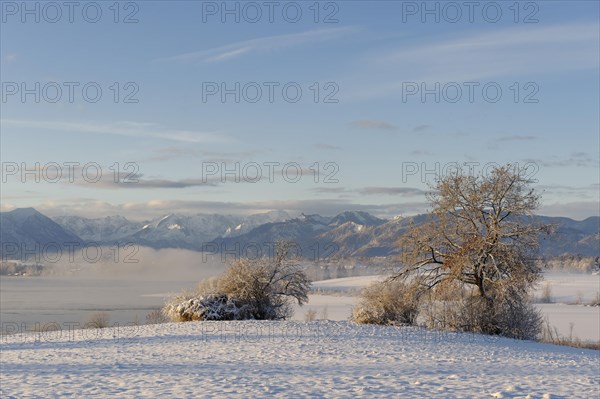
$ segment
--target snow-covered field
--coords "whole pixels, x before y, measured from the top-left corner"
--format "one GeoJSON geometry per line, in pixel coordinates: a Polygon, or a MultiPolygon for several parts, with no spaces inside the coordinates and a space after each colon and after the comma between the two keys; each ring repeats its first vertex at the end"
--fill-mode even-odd
{"type": "Polygon", "coordinates": [[[544,274],[544,281],[538,287],[536,295],[540,296],[546,283],[550,284],[552,301],[558,303],[574,303],[580,300],[583,304],[588,303],[596,297],[600,291],[600,275],[595,275],[584,273],[572,273],[551,272],[544,274]]]}
{"type": "MultiPolygon", "coordinates": [[[[317,294],[310,295],[309,304],[296,309],[295,320],[284,322],[198,322],[84,330],[78,330],[64,320],[59,322],[60,332],[24,333],[16,322],[3,325],[16,333],[0,337],[0,398],[66,398],[99,397],[138,398],[142,397],[183,398],[317,397],[330,398],[350,397],[431,398],[592,398],[600,396],[600,352],[494,337],[426,331],[418,328],[355,325],[346,321],[356,300],[358,290],[381,276],[365,276],[314,282],[317,294]],[[316,310],[318,316],[330,321],[302,322],[308,308],[316,310]]],[[[574,323],[573,336],[598,341],[600,334],[600,308],[555,303],[538,305],[563,335],[569,336],[570,323],[574,323]]],[[[554,299],[565,303],[592,298],[598,286],[598,276],[582,275],[549,275],[554,299]]],[[[134,292],[147,300],[162,301],[164,295],[150,294],[139,286],[134,292]]]]}
{"type": "Polygon", "coordinates": [[[17,335],[1,338],[0,398],[20,398],[256,398],[263,397],[328,398],[433,398],[598,398],[600,381],[598,352],[529,342],[467,334],[440,334],[409,327],[390,327],[355,325],[345,322],[195,322],[109,329],[64,331],[57,333],[17,335]]]}
{"type": "Polygon", "coordinates": [[[567,337],[571,336],[584,340],[600,342],[600,307],[586,306],[600,293],[600,275],[569,273],[548,273],[545,277],[545,282],[539,285],[536,295],[541,297],[543,287],[546,282],[550,284],[552,304],[537,304],[552,326],[556,328],[562,336],[567,337]]]}

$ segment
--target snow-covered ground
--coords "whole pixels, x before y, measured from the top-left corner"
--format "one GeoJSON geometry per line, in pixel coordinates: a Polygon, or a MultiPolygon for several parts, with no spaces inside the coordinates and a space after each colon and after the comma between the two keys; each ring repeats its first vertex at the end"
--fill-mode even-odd
{"type": "Polygon", "coordinates": [[[599,395],[600,374],[598,352],[544,344],[467,334],[441,334],[410,327],[387,327],[350,324],[346,322],[196,322],[94,330],[64,330],[59,333],[13,335],[1,339],[0,395],[3,399],[16,398],[255,398],[264,397],[287,398],[433,398],[593,398],[599,395]]]}
{"type": "Polygon", "coordinates": [[[536,295],[541,296],[543,288],[546,283],[550,285],[552,302],[561,303],[574,303],[579,300],[583,304],[588,303],[593,300],[600,291],[600,275],[596,275],[584,273],[573,273],[549,272],[544,275],[544,281],[538,287],[536,295]]]}
{"type": "MultiPolygon", "coordinates": [[[[308,304],[296,310],[294,320],[286,322],[200,322],[79,330],[64,320],[58,322],[59,332],[26,333],[20,330],[21,324],[3,320],[3,334],[12,329],[13,334],[0,337],[0,398],[72,398],[88,397],[111,398],[167,397],[182,398],[316,397],[329,398],[353,397],[428,398],[591,398],[600,396],[600,352],[495,337],[427,331],[412,327],[389,327],[356,325],[347,321],[361,289],[382,276],[364,276],[314,282],[315,294],[310,295],[308,304]],[[324,318],[330,321],[303,322],[308,309],[317,310],[317,318],[324,318]]],[[[552,297],[557,303],[538,305],[563,335],[568,336],[573,322],[573,336],[597,342],[600,337],[600,308],[566,304],[580,299],[585,303],[593,298],[598,289],[599,276],[562,274],[550,274],[545,276],[552,286],[552,297]]],[[[166,294],[150,294],[139,285],[132,294],[160,303],[166,294]]]]}

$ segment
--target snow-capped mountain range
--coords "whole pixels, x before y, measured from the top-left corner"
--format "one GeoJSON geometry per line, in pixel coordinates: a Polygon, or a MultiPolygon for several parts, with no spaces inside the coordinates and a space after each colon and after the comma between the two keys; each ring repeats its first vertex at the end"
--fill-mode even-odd
{"type": "Polygon", "coordinates": [[[201,250],[203,244],[212,240],[217,237],[235,237],[246,233],[258,226],[266,223],[282,221],[289,219],[291,215],[282,211],[274,211],[265,213],[246,216],[207,214],[185,215],[173,213],[145,222],[134,222],[120,216],[111,216],[99,219],[88,219],[77,216],[60,216],[53,219],[68,231],[77,235],[86,241],[92,241],[104,243],[125,242],[130,242],[155,248],[181,248],[201,250]]]}
{"type": "MultiPolygon", "coordinates": [[[[174,213],[144,222],[131,221],[121,216],[109,216],[97,219],[90,219],[78,216],[61,216],[51,219],[32,208],[22,208],[0,213],[0,231],[3,254],[9,249],[14,252],[14,244],[32,248],[40,248],[49,243],[92,242],[109,245],[130,243],[155,248],[180,248],[199,251],[227,250],[271,244],[279,240],[293,241],[302,251],[303,256],[373,256],[384,256],[394,254],[398,251],[397,240],[412,223],[420,224],[426,220],[426,215],[421,215],[385,220],[360,211],[344,212],[332,217],[302,214],[296,218],[283,211],[275,211],[247,216],[208,214],[184,215],[174,213]]],[[[577,221],[567,218],[537,216],[540,222],[558,225],[558,234],[541,242],[542,255],[549,256],[572,253],[588,256],[600,256],[600,217],[591,217],[583,221],[577,221]]]]}

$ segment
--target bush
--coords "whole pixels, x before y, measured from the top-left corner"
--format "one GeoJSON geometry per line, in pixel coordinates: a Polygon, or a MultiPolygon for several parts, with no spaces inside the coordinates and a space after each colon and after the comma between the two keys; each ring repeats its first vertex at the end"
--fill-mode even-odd
{"type": "Polygon", "coordinates": [[[328,306],[326,304],[321,310],[320,315],[320,319],[323,320],[328,320],[329,318],[328,310],[328,306]]]}
{"type": "Polygon", "coordinates": [[[353,308],[352,317],[353,321],[363,324],[389,324],[414,325],[419,312],[419,303],[418,299],[419,293],[418,286],[414,284],[409,285],[401,281],[391,280],[372,284],[363,290],[359,304],[353,308]]]}
{"type": "Polygon", "coordinates": [[[553,302],[552,291],[552,286],[553,285],[548,282],[546,282],[543,287],[541,295],[539,299],[541,303],[551,303],[553,302]]]}
{"type": "Polygon", "coordinates": [[[164,313],[174,321],[207,320],[241,320],[245,319],[268,320],[275,320],[284,319],[292,315],[292,301],[295,300],[300,306],[308,301],[307,293],[310,287],[310,282],[306,275],[300,268],[298,264],[289,259],[289,245],[282,243],[277,244],[274,258],[244,259],[236,261],[221,277],[200,284],[198,290],[195,294],[182,294],[171,299],[164,307],[164,313]]]}
{"type": "Polygon", "coordinates": [[[154,309],[154,310],[147,314],[145,320],[146,318],[146,324],[158,324],[167,323],[170,319],[163,313],[162,309],[154,309]]]}
{"type": "Polygon", "coordinates": [[[515,290],[508,290],[496,300],[495,305],[498,320],[497,327],[498,334],[510,338],[534,340],[539,335],[542,327],[542,317],[540,311],[534,307],[531,300],[526,293],[515,290]]]}
{"type": "Polygon", "coordinates": [[[109,326],[110,325],[109,320],[110,320],[110,316],[105,312],[96,312],[90,316],[88,320],[85,324],[86,329],[87,328],[105,328],[109,326]]]}
{"type": "Polygon", "coordinates": [[[436,319],[444,321],[441,328],[447,330],[462,331],[504,336],[509,338],[524,339],[534,339],[539,335],[542,325],[542,318],[540,313],[532,304],[530,299],[521,290],[511,288],[491,293],[489,298],[485,298],[478,295],[467,295],[454,301],[446,302],[442,308],[443,315],[439,315],[436,319]]]}
{"type": "Polygon", "coordinates": [[[215,293],[186,299],[177,297],[165,306],[164,312],[172,321],[217,320],[241,320],[251,318],[248,305],[243,304],[230,298],[226,294],[220,293],[215,293]]]}
{"type": "Polygon", "coordinates": [[[541,331],[542,321],[540,313],[532,304],[524,288],[517,285],[507,286],[499,286],[487,293],[487,297],[480,296],[477,291],[466,288],[464,284],[454,283],[441,284],[433,289],[428,289],[415,280],[410,284],[400,280],[390,280],[373,284],[363,291],[360,302],[353,310],[352,318],[356,323],[371,324],[417,325],[417,318],[429,328],[442,330],[472,332],[521,339],[535,339],[541,331]]]}
{"type": "Polygon", "coordinates": [[[305,321],[309,322],[314,321],[316,320],[317,312],[313,309],[309,309],[305,314],[305,321]]]}
{"type": "Polygon", "coordinates": [[[591,306],[600,306],[600,292],[597,292],[595,298],[588,304],[591,306]]]}

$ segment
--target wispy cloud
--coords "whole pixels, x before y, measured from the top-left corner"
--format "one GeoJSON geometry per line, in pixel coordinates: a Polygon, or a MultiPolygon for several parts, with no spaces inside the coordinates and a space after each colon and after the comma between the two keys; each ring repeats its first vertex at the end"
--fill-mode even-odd
{"type": "Polygon", "coordinates": [[[146,158],[141,159],[141,161],[168,161],[174,159],[181,159],[185,157],[192,157],[198,155],[198,152],[192,149],[188,148],[184,148],[173,146],[167,146],[169,147],[164,147],[154,150],[153,155],[146,158]]]}
{"type": "Polygon", "coordinates": [[[593,167],[598,168],[600,165],[600,160],[596,157],[594,157],[587,153],[583,152],[574,152],[568,158],[563,158],[556,156],[550,156],[545,159],[525,159],[525,162],[535,163],[536,164],[543,167],[567,167],[571,166],[580,167],[593,167]]]}
{"type": "Polygon", "coordinates": [[[339,194],[344,193],[348,191],[346,188],[342,187],[315,187],[317,188],[312,188],[311,191],[316,193],[319,194],[339,194]]]}
{"type": "Polygon", "coordinates": [[[258,149],[250,149],[243,151],[228,151],[224,152],[210,151],[203,151],[201,155],[202,155],[204,161],[209,162],[228,162],[233,163],[238,162],[242,162],[246,160],[254,159],[258,157],[266,155],[273,151],[272,148],[260,148],[258,149]]]}
{"type": "Polygon", "coordinates": [[[460,81],[506,76],[528,72],[541,73],[551,71],[575,70],[598,67],[598,40],[599,24],[568,24],[549,26],[535,26],[500,29],[492,32],[476,35],[472,34],[454,39],[431,43],[408,49],[404,49],[387,55],[381,58],[381,63],[415,67],[415,72],[419,72],[421,80],[460,81]]]}
{"type": "Polygon", "coordinates": [[[140,176],[142,175],[132,175],[124,173],[118,182],[111,179],[101,180],[97,182],[93,183],[86,182],[85,180],[76,182],[81,186],[93,188],[120,189],[180,189],[194,187],[214,187],[218,185],[219,180],[215,178],[171,180],[172,179],[145,179],[140,176]]]}
{"type": "Polygon", "coordinates": [[[339,38],[353,33],[359,30],[357,27],[342,27],[338,28],[318,29],[297,33],[270,36],[242,41],[206,50],[191,52],[173,56],[156,59],[157,62],[167,62],[171,61],[180,62],[220,62],[235,59],[253,53],[264,53],[301,45],[309,43],[315,43],[327,41],[339,38]]]}
{"type": "Polygon", "coordinates": [[[578,186],[554,184],[547,184],[545,185],[538,185],[537,188],[544,191],[544,197],[548,196],[554,198],[568,198],[584,200],[595,199],[599,199],[600,193],[599,189],[600,185],[598,184],[592,184],[585,186],[578,186]]]}
{"type": "Polygon", "coordinates": [[[15,53],[8,53],[4,56],[4,60],[7,62],[12,62],[17,61],[18,57],[19,56],[15,53]]]}
{"type": "Polygon", "coordinates": [[[422,133],[427,131],[432,127],[429,125],[419,125],[415,127],[412,130],[413,133],[422,133]]]}
{"type": "Polygon", "coordinates": [[[345,98],[361,100],[396,95],[404,89],[406,82],[426,83],[431,87],[437,83],[443,84],[449,82],[473,82],[477,83],[518,76],[523,76],[530,80],[532,76],[540,77],[546,74],[593,69],[600,67],[598,52],[598,39],[600,27],[598,23],[573,23],[571,24],[538,24],[534,26],[500,28],[489,31],[458,34],[450,38],[446,35],[442,36],[424,36],[417,42],[409,43],[397,48],[369,54],[364,60],[363,67],[355,72],[355,76],[348,77],[348,83],[345,87],[345,98]],[[361,76],[377,77],[365,82],[361,76]],[[402,80],[398,80],[398,76],[402,76],[402,80]]]}
{"type": "Polygon", "coordinates": [[[316,148],[322,150],[339,150],[342,148],[339,146],[323,143],[318,143],[313,146],[316,148]]]}
{"type": "MultiPolygon", "coordinates": [[[[43,164],[37,163],[32,167],[28,167],[28,171],[35,172],[37,176],[44,176],[44,179],[53,182],[61,182],[66,185],[76,185],[80,187],[95,189],[179,189],[193,187],[214,187],[223,182],[220,176],[206,176],[202,178],[174,179],[153,178],[151,179],[145,178],[143,174],[139,173],[112,171],[114,172],[104,178],[96,179],[85,178],[75,179],[74,176],[85,176],[87,172],[82,165],[73,165],[68,172],[63,173],[61,169],[56,168],[51,164],[43,164]]],[[[17,174],[5,176],[8,182],[21,181],[21,176],[17,174]]],[[[37,192],[34,196],[39,197],[43,193],[37,192]]],[[[101,169],[110,170],[108,166],[104,167],[100,166],[101,169]]],[[[32,183],[37,181],[31,179],[32,183]]]]}
{"type": "Polygon", "coordinates": [[[430,156],[434,154],[431,151],[418,149],[410,152],[411,155],[418,156],[430,156]]]}
{"type": "Polygon", "coordinates": [[[356,128],[367,129],[371,129],[392,130],[396,130],[397,126],[387,122],[379,120],[358,120],[353,122],[352,121],[352,126],[356,128]]]}
{"type": "Polygon", "coordinates": [[[426,194],[426,191],[417,188],[407,187],[365,187],[358,192],[365,195],[389,195],[412,196],[422,196],[426,194]]]}
{"type": "MultiPolygon", "coordinates": [[[[48,180],[62,182],[66,185],[74,185],[88,189],[128,190],[159,189],[182,189],[198,187],[215,187],[233,183],[240,184],[254,184],[260,182],[269,182],[270,176],[279,175],[294,178],[296,172],[300,176],[320,176],[325,172],[315,170],[310,167],[299,165],[300,169],[292,171],[281,167],[281,162],[273,168],[272,172],[263,171],[257,175],[245,174],[242,170],[243,166],[240,162],[219,165],[216,161],[209,161],[214,163],[217,173],[208,173],[202,172],[202,176],[179,179],[165,178],[161,176],[148,178],[141,173],[122,172],[112,173],[109,177],[96,180],[84,179],[73,179],[73,176],[84,175],[86,172],[81,165],[73,167],[72,172],[57,174],[55,167],[37,164],[35,168],[30,168],[48,180]],[[238,172],[226,174],[222,171],[229,167],[238,172]],[[219,174],[219,168],[223,168],[219,174]]],[[[20,177],[18,174],[8,175],[9,181],[19,181],[20,177]]],[[[334,189],[326,192],[339,192],[340,190],[334,189]]],[[[256,161],[256,165],[260,167],[261,163],[256,161]]]]}
{"type": "Polygon", "coordinates": [[[531,135],[512,135],[510,136],[504,136],[497,139],[495,140],[498,141],[502,142],[511,141],[529,141],[538,139],[538,137],[531,135]]]}
{"type": "Polygon", "coordinates": [[[215,132],[205,132],[186,130],[168,129],[154,123],[144,123],[127,121],[110,123],[82,122],[46,121],[21,120],[9,119],[1,119],[0,125],[4,129],[24,129],[47,130],[70,133],[107,134],[143,138],[154,138],[175,141],[190,143],[228,143],[233,141],[215,132]]]}
{"type": "Polygon", "coordinates": [[[421,189],[412,187],[393,187],[372,186],[356,189],[351,189],[343,187],[317,187],[310,190],[318,194],[348,194],[352,193],[355,197],[357,194],[370,196],[371,195],[386,195],[403,197],[404,196],[422,196],[424,197],[427,192],[421,189]]]}

